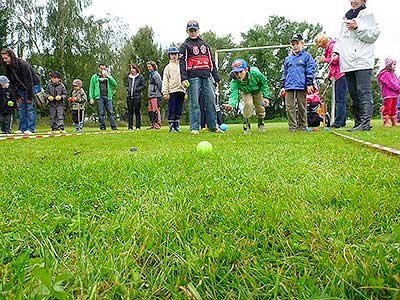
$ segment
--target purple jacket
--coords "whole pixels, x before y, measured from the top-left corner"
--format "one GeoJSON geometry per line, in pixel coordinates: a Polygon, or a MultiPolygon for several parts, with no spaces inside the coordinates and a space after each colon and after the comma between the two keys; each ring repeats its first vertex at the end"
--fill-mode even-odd
{"type": "Polygon", "coordinates": [[[400,82],[395,73],[389,71],[385,69],[383,69],[377,76],[377,78],[381,86],[382,98],[385,99],[392,98],[396,98],[399,96],[400,92],[400,82]]]}

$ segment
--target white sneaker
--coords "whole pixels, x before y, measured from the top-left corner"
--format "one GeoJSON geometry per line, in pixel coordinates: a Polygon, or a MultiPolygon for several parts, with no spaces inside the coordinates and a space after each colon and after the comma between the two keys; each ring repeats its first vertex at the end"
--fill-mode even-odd
{"type": "Polygon", "coordinates": [[[23,132],[25,133],[23,134],[31,135],[34,133],[29,130],[27,130],[23,132]]]}
{"type": "Polygon", "coordinates": [[[13,133],[15,134],[22,134],[23,132],[24,131],[18,130],[13,133]]]}
{"type": "Polygon", "coordinates": [[[258,131],[261,133],[265,131],[265,129],[264,125],[260,124],[259,126],[258,124],[258,131]]]}
{"type": "Polygon", "coordinates": [[[245,128],[243,131],[243,134],[247,135],[251,134],[251,132],[249,128],[245,128]]]}
{"type": "Polygon", "coordinates": [[[198,133],[199,135],[199,131],[197,130],[191,130],[191,134],[197,135],[198,133]]]}

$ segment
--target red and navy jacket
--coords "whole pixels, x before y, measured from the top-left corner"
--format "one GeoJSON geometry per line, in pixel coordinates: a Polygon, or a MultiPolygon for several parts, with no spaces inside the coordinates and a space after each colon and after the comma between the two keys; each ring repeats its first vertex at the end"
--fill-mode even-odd
{"type": "Polygon", "coordinates": [[[219,75],[212,57],[210,47],[199,37],[195,39],[187,38],[181,46],[179,55],[181,80],[183,82],[189,78],[202,77],[210,77],[210,73],[218,84],[220,80],[219,75]]]}

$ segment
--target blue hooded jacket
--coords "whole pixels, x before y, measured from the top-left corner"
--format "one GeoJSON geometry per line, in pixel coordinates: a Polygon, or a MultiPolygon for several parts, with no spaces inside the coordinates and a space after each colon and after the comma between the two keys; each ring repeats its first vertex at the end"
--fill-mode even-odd
{"type": "Polygon", "coordinates": [[[284,68],[281,80],[282,84],[281,87],[287,90],[305,90],[307,86],[312,86],[314,81],[315,72],[316,64],[314,60],[309,53],[303,50],[297,55],[292,54],[286,57],[283,64],[284,68]]]}

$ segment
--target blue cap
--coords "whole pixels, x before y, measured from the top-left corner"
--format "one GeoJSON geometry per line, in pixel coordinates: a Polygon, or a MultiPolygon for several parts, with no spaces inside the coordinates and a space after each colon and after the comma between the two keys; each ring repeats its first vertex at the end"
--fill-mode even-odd
{"type": "Polygon", "coordinates": [[[175,47],[170,47],[168,50],[168,54],[175,54],[179,53],[179,50],[175,47]]]}
{"type": "Polygon", "coordinates": [[[247,64],[245,60],[243,59],[236,59],[231,63],[232,72],[240,72],[246,68],[247,66],[247,64]]]}
{"type": "Polygon", "coordinates": [[[0,85],[5,84],[10,82],[8,78],[6,76],[2,75],[1,77],[0,75],[0,84],[2,84],[0,85]]]}

